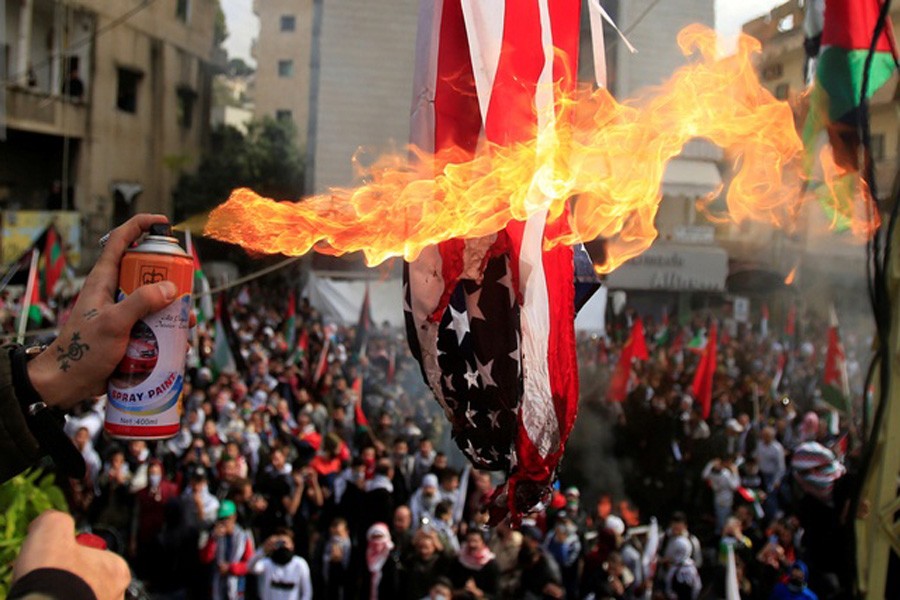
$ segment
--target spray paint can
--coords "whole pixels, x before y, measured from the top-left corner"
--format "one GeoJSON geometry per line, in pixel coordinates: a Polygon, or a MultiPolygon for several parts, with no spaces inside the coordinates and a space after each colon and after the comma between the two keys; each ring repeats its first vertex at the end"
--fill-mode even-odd
{"type": "Polygon", "coordinates": [[[112,436],[124,439],[165,439],[175,436],[180,429],[181,405],[184,371],[188,342],[193,276],[193,260],[181,247],[167,224],[155,224],[140,243],[126,252],[121,261],[117,302],[122,300],[141,286],[167,280],[173,282],[177,289],[176,299],[167,307],[138,321],[132,329],[125,355],[108,382],[105,428],[112,436]]]}

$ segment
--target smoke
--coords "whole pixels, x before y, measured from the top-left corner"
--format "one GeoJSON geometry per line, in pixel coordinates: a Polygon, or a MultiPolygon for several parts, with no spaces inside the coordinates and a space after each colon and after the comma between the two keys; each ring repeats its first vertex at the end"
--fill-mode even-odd
{"type": "Polygon", "coordinates": [[[602,495],[610,495],[614,499],[625,498],[625,487],[622,469],[624,457],[617,457],[615,453],[616,440],[615,425],[618,406],[607,403],[605,396],[608,380],[607,371],[590,364],[581,364],[580,371],[580,399],[578,416],[569,438],[565,455],[561,464],[560,479],[562,486],[576,485],[582,491],[583,506],[591,508],[602,495]]]}

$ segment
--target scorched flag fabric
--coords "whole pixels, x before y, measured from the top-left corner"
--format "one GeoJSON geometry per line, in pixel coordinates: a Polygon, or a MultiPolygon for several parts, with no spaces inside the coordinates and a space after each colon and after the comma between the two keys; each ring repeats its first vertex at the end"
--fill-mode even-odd
{"type": "MultiPolygon", "coordinates": [[[[575,300],[572,247],[559,245],[546,250],[544,241],[567,231],[566,211],[557,216],[539,208],[524,221],[514,221],[496,235],[485,238],[449,241],[427,249],[404,270],[407,330],[410,346],[435,397],[447,413],[456,442],[478,468],[508,471],[510,483],[494,498],[495,518],[509,509],[516,517],[545,498],[576,415],[578,391],[573,325],[575,300]]],[[[471,159],[482,139],[501,146],[531,140],[553,130],[558,91],[571,89],[577,61],[581,0],[534,0],[520,1],[424,0],[421,4],[411,131],[412,144],[426,152],[437,155],[437,163],[471,159]]],[[[540,205],[544,199],[539,188],[525,180],[522,189],[540,205]]]]}

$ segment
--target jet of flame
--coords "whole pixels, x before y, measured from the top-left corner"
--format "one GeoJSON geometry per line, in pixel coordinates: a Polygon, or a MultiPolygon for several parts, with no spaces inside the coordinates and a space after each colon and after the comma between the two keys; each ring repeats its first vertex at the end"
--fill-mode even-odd
{"type": "MultiPolygon", "coordinates": [[[[704,138],[724,149],[735,171],[725,197],[729,213],[717,217],[737,222],[752,218],[790,231],[803,204],[815,195],[806,191],[802,143],[796,132],[791,109],[761,86],[750,58],[762,48],[757,40],[742,35],[735,55],[719,59],[715,32],[697,24],[681,31],[677,40],[685,55],[697,58],[674,73],[665,85],[649,90],[634,100],[619,103],[605,90],[580,89],[560,102],[556,128],[528,143],[507,146],[487,145],[472,159],[461,159],[461,152],[452,150],[432,156],[411,148],[409,155],[384,155],[364,171],[363,184],[291,202],[265,199],[248,189],[236,189],[227,201],[212,211],[204,231],[208,236],[238,244],[251,251],[297,256],[314,250],[331,255],[362,251],[371,266],[398,255],[413,261],[426,246],[454,238],[476,238],[496,233],[513,219],[524,220],[539,210],[549,209],[552,219],[562,214],[568,202],[571,234],[545,242],[570,244],[602,237],[609,239],[604,273],[646,250],[658,235],[653,222],[662,198],[661,189],[665,166],[693,138],[704,138]]],[[[835,213],[847,212],[846,200],[824,194],[835,213]]],[[[865,223],[853,231],[871,231],[865,223]]]]}
{"type": "Polygon", "coordinates": [[[789,286],[793,284],[795,280],[799,264],[795,264],[794,266],[787,275],[784,280],[784,285],[789,286]]]}

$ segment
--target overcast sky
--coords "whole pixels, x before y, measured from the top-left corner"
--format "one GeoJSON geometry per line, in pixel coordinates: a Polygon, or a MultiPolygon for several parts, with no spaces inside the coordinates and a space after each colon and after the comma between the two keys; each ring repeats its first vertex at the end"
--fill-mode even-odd
{"type": "MultiPolygon", "coordinates": [[[[229,37],[224,44],[230,58],[239,57],[252,64],[256,63],[250,56],[251,41],[258,35],[259,22],[252,10],[252,0],[220,0],[226,16],[229,37]]],[[[774,7],[785,2],[787,0],[714,0],[716,12],[716,28],[725,35],[737,35],[743,23],[766,13],[774,7]]],[[[620,24],[623,28],[627,28],[628,24],[620,24]]],[[[647,17],[652,19],[652,13],[647,17]]]]}

